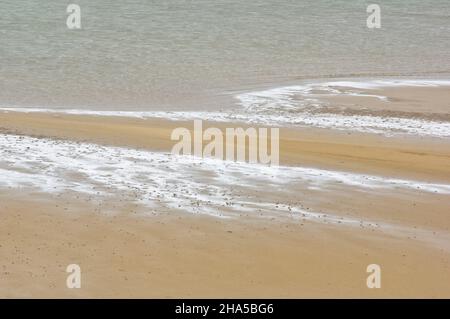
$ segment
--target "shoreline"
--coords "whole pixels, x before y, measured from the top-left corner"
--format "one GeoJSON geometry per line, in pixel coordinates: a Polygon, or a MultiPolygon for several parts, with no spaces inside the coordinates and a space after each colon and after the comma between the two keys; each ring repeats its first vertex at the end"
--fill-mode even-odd
{"type": "MultiPolygon", "coordinates": [[[[97,0],[69,4],[59,1],[0,1],[0,8],[0,299],[61,299],[144,298],[181,300],[168,309],[172,314],[213,315],[222,309],[208,301],[190,307],[184,299],[370,298],[450,298],[450,23],[450,1],[383,1],[382,5],[359,1],[256,1],[222,0],[187,1],[97,0]]],[[[226,313],[279,313],[282,309],[257,303],[225,306],[226,313]]]]}
{"type": "Polygon", "coordinates": [[[159,119],[165,121],[189,121],[195,119],[211,122],[226,123],[241,123],[247,125],[294,128],[312,128],[331,129],[337,131],[374,134],[387,136],[406,135],[446,139],[450,137],[450,120],[447,101],[450,100],[450,80],[442,79],[374,79],[370,80],[354,79],[337,79],[327,82],[309,82],[294,85],[273,87],[260,90],[223,93],[222,97],[228,96],[227,108],[211,105],[207,108],[195,109],[188,108],[183,111],[179,106],[174,109],[167,110],[140,108],[135,110],[126,108],[114,108],[110,110],[82,108],[1,107],[0,112],[40,113],[52,115],[65,115],[126,118],[133,119],[159,119]],[[235,103],[230,102],[234,99],[235,103]]]}
{"type": "MultiPolygon", "coordinates": [[[[450,296],[450,288],[446,280],[450,275],[450,222],[448,218],[450,183],[450,148],[448,139],[416,135],[385,135],[310,127],[280,126],[280,168],[199,158],[175,158],[169,152],[176,142],[170,140],[172,130],[179,127],[193,128],[193,120],[177,121],[172,120],[37,112],[27,113],[0,110],[1,171],[5,180],[0,180],[0,254],[9,257],[0,263],[0,297],[81,298],[152,298],[274,298],[399,298],[404,297],[445,298],[450,296]],[[66,266],[75,263],[82,268],[82,289],[72,290],[65,288],[66,266]],[[382,266],[382,289],[368,289],[366,266],[374,263],[382,266]]],[[[359,104],[370,106],[373,112],[383,111],[382,99],[357,96],[338,99],[350,109],[359,111],[359,104]]],[[[390,95],[402,112],[409,112],[410,102],[402,98],[406,91],[391,89],[390,95]]],[[[241,123],[204,121],[203,128],[250,127],[241,123]]],[[[443,102],[447,92],[440,92],[432,111],[444,114],[443,102]]],[[[416,92],[415,99],[422,106],[421,93],[416,92]]]]}

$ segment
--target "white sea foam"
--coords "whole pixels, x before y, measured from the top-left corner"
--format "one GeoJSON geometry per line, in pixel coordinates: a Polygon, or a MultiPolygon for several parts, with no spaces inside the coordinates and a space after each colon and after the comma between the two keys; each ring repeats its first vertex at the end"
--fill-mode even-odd
{"type": "Polygon", "coordinates": [[[355,220],[345,219],[320,212],[310,212],[298,202],[280,204],[280,198],[297,198],[302,191],[322,192],[321,196],[326,196],[326,192],[333,190],[359,192],[369,192],[375,190],[388,193],[394,190],[415,196],[416,192],[424,192],[440,194],[450,194],[450,185],[388,178],[377,176],[299,167],[273,167],[255,164],[229,162],[213,159],[201,159],[189,156],[185,156],[84,143],[44,139],[12,135],[0,135],[0,188],[18,188],[41,192],[56,193],[76,192],[101,198],[111,198],[125,202],[131,202],[153,209],[171,208],[193,213],[200,213],[226,217],[232,217],[244,214],[260,215],[264,217],[289,216],[316,219],[324,218],[330,222],[337,221],[351,223],[360,223],[355,220]]]}
{"type": "Polygon", "coordinates": [[[338,81],[277,88],[267,90],[244,93],[237,95],[238,100],[245,111],[253,116],[247,121],[263,123],[267,125],[274,123],[281,125],[293,125],[308,126],[390,135],[398,133],[445,138],[450,136],[450,122],[398,117],[387,117],[364,115],[348,115],[332,113],[314,112],[327,105],[323,99],[334,96],[354,96],[375,98],[389,103],[388,97],[377,94],[368,94],[368,90],[385,87],[429,87],[450,86],[450,81],[438,80],[377,80],[368,82],[344,81],[338,81]]]}
{"type": "Polygon", "coordinates": [[[369,94],[367,90],[385,87],[429,87],[450,86],[450,81],[442,80],[375,80],[373,81],[334,81],[276,88],[260,91],[247,92],[236,95],[240,107],[231,111],[214,112],[200,111],[175,111],[171,112],[161,111],[108,111],[77,109],[61,109],[4,107],[0,110],[7,112],[47,113],[98,116],[144,118],[160,118],[174,120],[189,120],[197,119],[220,122],[229,122],[233,121],[251,124],[273,126],[297,126],[326,128],[388,135],[399,134],[406,134],[444,138],[450,137],[450,122],[436,121],[414,118],[374,116],[368,115],[348,115],[332,113],[314,112],[326,105],[323,99],[332,96],[355,96],[376,98],[388,102],[388,97],[377,94],[369,94]]]}

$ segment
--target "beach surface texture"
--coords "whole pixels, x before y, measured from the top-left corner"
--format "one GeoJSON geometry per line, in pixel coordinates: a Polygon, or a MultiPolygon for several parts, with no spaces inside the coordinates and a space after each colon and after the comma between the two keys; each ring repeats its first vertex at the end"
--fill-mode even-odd
{"type": "Polygon", "coordinates": [[[234,112],[178,111],[132,111],[6,107],[0,108],[0,297],[6,297],[313,297],[450,297],[450,121],[448,109],[450,82],[443,80],[382,80],[366,81],[353,79],[306,84],[235,94],[236,108],[234,112]],[[275,127],[280,129],[280,165],[276,166],[172,154],[171,132],[178,127],[192,129],[194,119],[202,119],[204,128],[275,127]],[[75,263],[82,268],[82,289],[68,289],[66,266],[75,263]],[[370,290],[366,283],[370,264],[378,264],[382,270],[382,288],[370,290]]]}

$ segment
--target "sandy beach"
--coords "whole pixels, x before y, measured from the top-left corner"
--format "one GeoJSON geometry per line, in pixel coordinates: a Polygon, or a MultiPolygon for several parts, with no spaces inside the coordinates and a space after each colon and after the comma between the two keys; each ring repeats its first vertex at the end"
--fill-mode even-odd
{"type": "Polygon", "coordinates": [[[9,298],[15,297],[76,298],[84,297],[163,298],[192,298],[253,297],[262,298],[365,297],[369,298],[386,297],[449,297],[450,293],[447,282],[449,271],[449,253],[438,248],[433,248],[410,238],[397,238],[366,229],[348,229],[314,223],[309,223],[251,220],[224,220],[208,217],[173,214],[143,218],[134,216],[125,211],[114,215],[94,212],[92,205],[55,198],[24,199],[13,194],[2,194],[1,215],[1,255],[10,257],[1,261],[1,296],[9,298]],[[384,267],[382,289],[367,289],[366,284],[366,266],[375,262],[384,267]],[[65,266],[75,262],[82,268],[82,289],[67,289],[65,266]]]}
{"type": "MultiPolygon", "coordinates": [[[[394,177],[409,177],[421,180],[450,182],[450,164],[448,160],[450,153],[447,140],[422,137],[401,136],[387,138],[379,135],[355,133],[315,128],[287,128],[280,127],[280,165],[294,165],[379,174],[394,177]]],[[[161,152],[170,152],[175,142],[170,139],[171,132],[178,127],[185,127],[193,131],[193,121],[171,121],[159,119],[139,119],[116,117],[67,115],[61,114],[0,112],[1,129],[4,133],[72,140],[80,142],[89,142],[117,146],[151,150],[161,152]]],[[[237,123],[225,123],[209,122],[204,127],[217,127],[224,131],[228,127],[239,127],[248,128],[249,124],[237,123]]]]}
{"type": "MultiPolygon", "coordinates": [[[[450,298],[450,220],[448,216],[450,204],[450,149],[448,139],[405,135],[394,136],[306,127],[281,127],[280,132],[280,169],[203,160],[173,162],[169,154],[174,143],[169,135],[175,127],[192,128],[192,121],[3,111],[0,115],[0,132],[2,136],[2,172],[6,175],[0,196],[0,248],[1,256],[0,297],[109,297],[166,298],[275,297],[279,298],[352,297],[401,297],[450,298]],[[71,263],[80,264],[83,276],[83,289],[67,289],[65,267],[71,263]],[[382,269],[382,289],[368,289],[366,266],[377,263],[382,269]],[[34,167],[36,175],[21,176],[34,167]],[[42,177],[48,188],[42,188],[42,177]]],[[[249,125],[208,121],[205,125],[221,128],[249,125]]]]}
{"type": "MultiPolygon", "coordinates": [[[[172,309],[157,309],[165,312],[215,316],[216,309],[205,299],[185,312],[183,298],[268,298],[293,298],[450,298],[450,22],[449,0],[351,1],[307,0],[204,0],[200,1],[84,0],[67,3],[57,0],[31,1],[1,0],[0,14],[0,299],[29,298],[173,298],[172,309]]],[[[281,315],[287,308],[274,304],[264,315],[281,315]]],[[[262,314],[254,305],[242,311],[262,314]]]]}

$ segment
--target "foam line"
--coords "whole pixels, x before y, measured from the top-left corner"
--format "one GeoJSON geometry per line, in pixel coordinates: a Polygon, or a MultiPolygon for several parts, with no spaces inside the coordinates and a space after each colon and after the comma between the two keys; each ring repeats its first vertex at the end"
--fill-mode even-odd
{"type": "Polygon", "coordinates": [[[91,144],[3,134],[0,138],[0,188],[23,188],[35,191],[54,193],[75,192],[102,197],[122,198],[127,202],[133,202],[150,207],[166,207],[194,213],[208,213],[212,215],[234,217],[244,212],[253,213],[260,211],[266,215],[294,213],[312,215],[299,204],[287,205],[275,205],[283,197],[294,198],[299,190],[325,192],[337,190],[342,191],[387,192],[406,192],[410,196],[422,192],[441,194],[450,194],[450,185],[446,184],[387,178],[379,176],[359,174],[302,167],[290,167],[286,166],[274,167],[256,164],[241,163],[147,151],[91,144]]]}
{"type": "Polygon", "coordinates": [[[189,111],[175,111],[171,112],[159,111],[108,111],[77,109],[59,109],[37,108],[5,107],[0,109],[5,112],[43,113],[138,118],[142,119],[151,118],[159,118],[180,121],[190,121],[196,119],[219,122],[240,122],[250,124],[273,126],[291,126],[314,127],[388,135],[403,134],[442,138],[450,137],[450,122],[415,118],[372,116],[368,115],[348,115],[332,113],[314,112],[326,105],[323,98],[334,96],[354,96],[374,98],[388,102],[388,97],[366,91],[384,87],[431,87],[450,86],[450,81],[444,80],[376,80],[372,81],[336,81],[275,88],[261,91],[248,92],[236,95],[240,107],[227,112],[189,111]],[[367,90],[362,92],[357,90],[367,90]]]}

